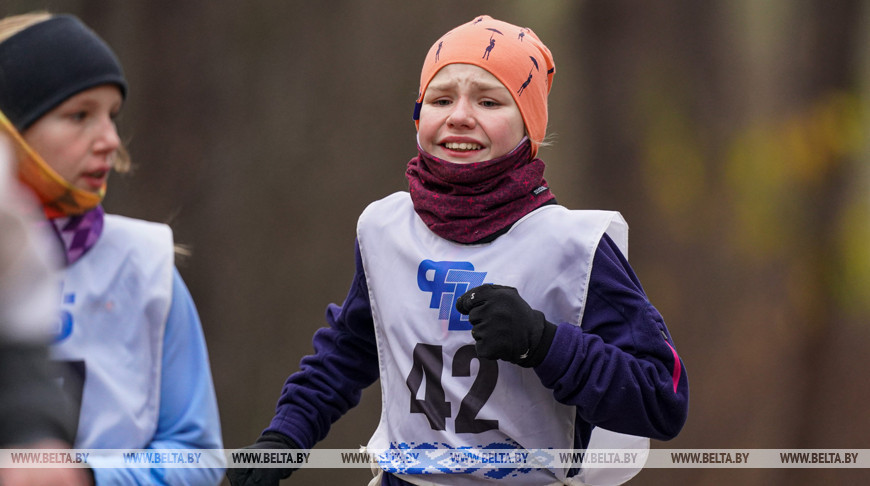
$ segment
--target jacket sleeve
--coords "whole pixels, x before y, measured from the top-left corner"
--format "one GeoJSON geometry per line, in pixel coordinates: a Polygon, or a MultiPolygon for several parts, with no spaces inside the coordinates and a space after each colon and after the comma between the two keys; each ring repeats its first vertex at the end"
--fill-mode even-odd
{"type": "Polygon", "coordinates": [[[50,370],[46,346],[36,343],[16,343],[0,342],[0,424],[0,447],[20,447],[47,439],[58,439],[68,444],[72,443],[74,434],[72,409],[62,398],[61,388],[53,381],[50,370]]]}
{"type": "Polygon", "coordinates": [[[48,256],[54,252],[49,235],[41,234],[35,218],[29,217],[38,207],[26,205],[29,201],[13,182],[5,179],[9,170],[5,144],[0,143],[0,446],[22,446],[43,440],[56,439],[71,444],[74,438],[78,410],[64,399],[60,387],[53,378],[48,356],[48,348],[59,313],[60,292],[55,280],[56,264],[48,256]]]}
{"type": "Polygon", "coordinates": [[[288,377],[283,387],[272,422],[264,432],[278,432],[287,436],[302,448],[311,448],[326,436],[332,424],[360,401],[362,390],[375,382],[379,375],[377,347],[367,285],[358,244],[355,248],[356,271],[347,296],[342,306],[331,304],[327,307],[326,318],[328,326],[316,331],[313,338],[314,353],[301,359],[300,370],[288,377]]]}
{"type": "Polygon", "coordinates": [[[545,359],[535,370],[544,385],[553,390],[555,398],[561,403],[577,406],[577,418],[612,431],[664,440],[676,437],[685,422],[688,411],[688,381],[685,369],[662,317],[649,301],[631,267],[610,238],[604,235],[594,257],[587,300],[581,326],[565,323],[559,324],[551,347],[545,359]]]}
{"type": "MultiPolygon", "coordinates": [[[[162,373],[160,387],[160,402],[158,424],[152,441],[146,448],[154,450],[179,449],[216,450],[208,459],[208,464],[215,464],[215,468],[127,468],[123,469],[93,468],[97,484],[146,484],[165,485],[186,484],[219,485],[223,478],[225,462],[216,396],[213,384],[205,341],[199,317],[189,292],[177,270],[173,268],[173,294],[163,342],[162,373]]],[[[207,460],[203,454],[200,458],[202,465],[207,460]]]]}

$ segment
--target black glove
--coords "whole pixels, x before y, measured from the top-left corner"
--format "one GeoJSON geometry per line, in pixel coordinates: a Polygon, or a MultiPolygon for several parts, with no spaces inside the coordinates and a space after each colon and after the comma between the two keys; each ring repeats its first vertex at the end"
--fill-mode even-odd
{"type": "Polygon", "coordinates": [[[546,320],[542,312],[532,309],[520,296],[516,288],[491,284],[486,284],[467,291],[457,300],[456,307],[459,312],[468,316],[472,327],[471,333],[476,342],[475,346],[479,358],[500,359],[525,367],[535,367],[543,361],[552,343],[557,327],[546,320]]]}
{"type": "MultiPolygon", "coordinates": [[[[232,486],[278,486],[280,481],[289,477],[297,468],[293,467],[287,468],[254,468],[241,467],[237,468],[228,468],[226,472],[227,478],[232,486]]],[[[266,432],[253,444],[243,448],[240,450],[277,449],[301,449],[288,436],[275,432],[266,432]]]]}

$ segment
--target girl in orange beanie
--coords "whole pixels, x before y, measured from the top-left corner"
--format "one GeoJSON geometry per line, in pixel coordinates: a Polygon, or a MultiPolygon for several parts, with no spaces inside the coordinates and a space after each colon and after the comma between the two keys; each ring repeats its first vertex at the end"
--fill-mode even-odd
{"type": "Polygon", "coordinates": [[[419,94],[414,117],[419,129],[419,112],[423,104],[423,96],[432,80],[444,67],[453,64],[466,64],[479,67],[494,77],[504,86],[519,110],[532,144],[531,156],[535,157],[538,148],[545,138],[548,118],[547,98],[551,88],[555,71],[554,59],[550,51],[529,28],[520,27],[485,16],[481,16],[448,32],[432,46],[425,59],[421,75],[419,94]]]}
{"type": "MultiPolygon", "coordinates": [[[[328,326],[314,333],[314,354],[302,359],[301,369],[286,380],[272,422],[249,449],[309,449],[326,436],[332,422],[358,403],[362,389],[379,379],[382,390],[382,419],[365,448],[378,463],[371,485],[469,485],[499,483],[525,485],[621,484],[637,474],[645,460],[649,437],[665,441],[679,434],[687,415],[689,381],[663,319],[649,301],[627,260],[627,225],[618,212],[569,210],[557,204],[543,177],[544,163],[535,156],[546,131],[548,94],[555,69],[551,53],[531,30],[482,16],[448,32],[431,47],[424,64],[416,107],[418,154],[407,166],[409,189],[370,204],[358,220],[355,276],[343,305],[328,307],[328,326]],[[594,448],[622,449],[633,460],[617,468],[558,462],[552,452],[594,448]],[[522,457],[535,457],[543,462],[523,462],[522,457]],[[509,458],[495,465],[491,458],[509,458]]],[[[293,472],[293,466],[232,468],[227,472],[232,486],[275,485],[293,472]]]]}

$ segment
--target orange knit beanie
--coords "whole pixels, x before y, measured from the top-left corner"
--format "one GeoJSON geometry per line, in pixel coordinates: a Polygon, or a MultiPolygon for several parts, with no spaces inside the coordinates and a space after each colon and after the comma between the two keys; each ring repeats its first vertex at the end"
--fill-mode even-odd
{"type": "Polygon", "coordinates": [[[461,63],[474,65],[483,68],[497,78],[511,93],[519,109],[532,144],[532,158],[536,155],[538,147],[545,137],[548,117],[547,100],[555,70],[554,60],[550,51],[529,28],[520,27],[483,15],[446,33],[430,48],[422,68],[420,86],[414,117],[419,128],[419,110],[427,86],[440,69],[449,64],[461,63]]]}

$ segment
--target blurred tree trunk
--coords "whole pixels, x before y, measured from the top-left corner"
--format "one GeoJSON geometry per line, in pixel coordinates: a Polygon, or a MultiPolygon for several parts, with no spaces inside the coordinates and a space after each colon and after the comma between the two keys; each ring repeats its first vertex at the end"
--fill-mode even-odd
{"type": "MultiPolygon", "coordinates": [[[[693,394],[687,432],[665,447],[696,448],[859,447],[868,418],[850,404],[867,402],[867,393],[857,388],[841,351],[850,327],[838,310],[834,269],[839,268],[837,249],[848,179],[855,176],[854,152],[838,151],[818,127],[828,116],[835,130],[848,129],[848,110],[837,111],[856,89],[861,2],[698,2],[687,0],[650,4],[628,1],[585,2],[578,20],[582,38],[578,53],[584,75],[583,113],[590,134],[584,156],[590,165],[590,185],[600,206],[621,209],[632,227],[632,260],[654,303],[662,310],[686,362],[693,394]]],[[[816,484],[821,478],[850,478],[853,471],[745,470],[644,471],[645,484],[672,484],[675,477],[693,484],[816,484]]]]}
{"type": "MultiPolygon", "coordinates": [[[[867,380],[857,377],[853,369],[870,369],[866,351],[866,321],[856,328],[841,310],[842,302],[838,299],[840,258],[839,252],[840,226],[850,193],[850,183],[857,175],[857,153],[830,153],[819,154],[821,167],[817,183],[808,192],[807,230],[811,237],[800,259],[808,265],[807,276],[810,280],[806,295],[815,295],[805,307],[806,330],[795,371],[800,377],[802,388],[797,399],[802,403],[801,418],[794,426],[796,447],[807,448],[863,447],[866,443],[868,390],[866,386],[855,386],[867,380]]],[[[867,27],[862,14],[866,5],[858,0],[825,1],[815,0],[807,3],[798,25],[807,55],[795,80],[798,103],[811,104],[825,99],[833,93],[856,93],[860,80],[860,52],[865,50],[860,33],[867,27]]],[[[856,472],[808,471],[788,470],[785,479],[793,484],[816,484],[833,481],[844,484],[859,477],[856,472]]]]}

